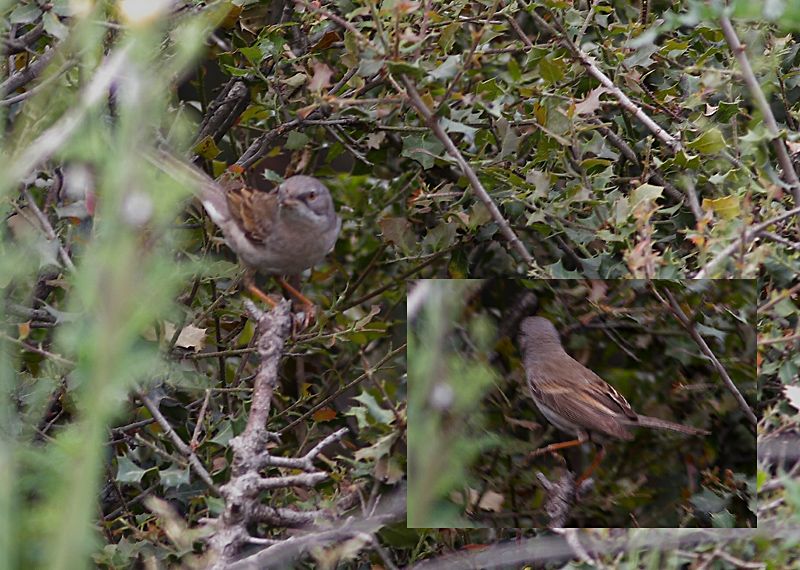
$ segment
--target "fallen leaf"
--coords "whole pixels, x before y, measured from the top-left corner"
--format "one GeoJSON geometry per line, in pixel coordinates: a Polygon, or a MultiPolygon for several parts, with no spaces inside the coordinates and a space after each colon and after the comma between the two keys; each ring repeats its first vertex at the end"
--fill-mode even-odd
{"type": "Polygon", "coordinates": [[[312,418],[314,421],[321,422],[329,421],[336,418],[337,414],[336,411],[328,407],[326,407],[316,411],[312,414],[312,418]]]}
{"type": "Polygon", "coordinates": [[[182,329],[176,342],[176,346],[183,348],[193,348],[197,352],[201,350],[205,347],[206,328],[200,328],[190,324],[182,329]]]}
{"type": "Polygon", "coordinates": [[[491,491],[486,491],[483,495],[478,506],[480,510],[495,512],[501,512],[504,500],[504,495],[491,491]]]}
{"type": "Polygon", "coordinates": [[[313,70],[313,74],[307,88],[311,91],[318,91],[328,87],[331,85],[330,80],[333,74],[333,70],[327,65],[321,62],[315,62],[312,66],[313,70]]]}
{"type": "Polygon", "coordinates": [[[600,96],[609,90],[601,86],[594,89],[586,96],[584,100],[575,105],[575,115],[584,115],[593,113],[601,106],[600,96]]]}
{"type": "Polygon", "coordinates": [[[800,411],[800,386],[796,385],[788,385],[784,387],[786,396],[790,405],[799,411],[800,411]]]}

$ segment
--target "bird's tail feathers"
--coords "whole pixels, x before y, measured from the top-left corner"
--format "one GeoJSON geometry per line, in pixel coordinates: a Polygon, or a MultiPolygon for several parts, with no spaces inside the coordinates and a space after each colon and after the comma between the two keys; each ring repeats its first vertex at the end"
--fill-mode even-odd
{"type": "Polygon", "coordinates": [[[666,429],[690,435],[709,435],[709,431],[693,427],[671,422],[650,416],[638,415],[636,420],[621,419],[620,421],[626,425],[637,426],[659,429],[666,429]]]}

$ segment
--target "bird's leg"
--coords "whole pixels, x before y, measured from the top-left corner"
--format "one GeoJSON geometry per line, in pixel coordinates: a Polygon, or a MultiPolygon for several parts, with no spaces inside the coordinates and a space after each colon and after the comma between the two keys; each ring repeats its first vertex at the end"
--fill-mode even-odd
{"type": "Polygon", "coordinates": [[[244,284],[246,289],[259,299],[267,304],[272,308],[276,308],[277,303],[257,287],[255,283],[255,276],[253,271],[247,270],[243,278],[244,284]]]}
{"type": "Polygon", "coordinates": [[[585,470],[583,474],[579,477],[575,484],[578,486],[590,476],[598,466],[604,457],[605,453],[605,447],[601,445],[599,450],[596,454],[594,459],[589,468],[585,470]]]}
{"type": "Polygon", "coordinates": [[[539,449],[532,451],[527,457],[528,459],[542,455],[547,453],[551,453],[562,449],[577,446],[583,444],[588,440],[588,436],[582,435],[576,439],[558,443],[551,444],[539,449]]]}
{"type": "Polygon", "coordinates": [[[311,301],[306,297],[295,287],[281,277],[276,277],[277,281],[281,286],[284,289],[302,305],[305,316],[304,329],[315,317],[315,307],[312,301],[311,301]]]}

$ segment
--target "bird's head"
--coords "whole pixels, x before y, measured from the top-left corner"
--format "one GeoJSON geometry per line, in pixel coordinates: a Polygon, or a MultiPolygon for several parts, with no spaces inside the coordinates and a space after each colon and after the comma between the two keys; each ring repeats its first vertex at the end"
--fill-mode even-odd
{"type": "Polygon", "coordinates": [[[286,179],[278,188],[278,200],[282,215],[293,219],[316,224],[332,217],[334,213],[333,202],[329,191],[325,185],[315,178],[301,175],[297,175],[286,179]]]}

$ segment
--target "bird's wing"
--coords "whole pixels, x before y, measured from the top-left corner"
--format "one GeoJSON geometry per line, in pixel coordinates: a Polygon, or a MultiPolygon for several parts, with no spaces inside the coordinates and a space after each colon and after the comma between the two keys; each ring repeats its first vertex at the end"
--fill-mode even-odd
{"type": "Polygon", "coordinates": [[[277,194],[260,191],[247,186],[240,181],[231,181],[226,187],[227,205],[233,218],[251,242],[259,244],[263,244],[272,230],[272,221],[277,210],[277,194]]]}
{"type": "Polygon", "coordinates": [[[589,431],[596,431],[623,439],[630,439],[631,435],[624,425],[616,419],[621,415],[633,419],[637,417],[626,400],[598,376],[567,355],[567,358],[550,358],[536,364],[536,369],[528,372],[531,388],[544,405],[560,414],[570,422],[589,431]],[[565,382],[552,380],[565,377],[571,379],[565,382]]]}

